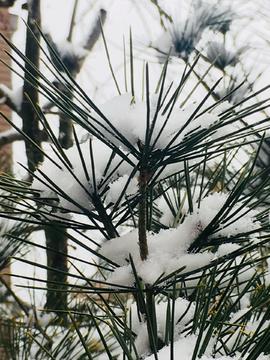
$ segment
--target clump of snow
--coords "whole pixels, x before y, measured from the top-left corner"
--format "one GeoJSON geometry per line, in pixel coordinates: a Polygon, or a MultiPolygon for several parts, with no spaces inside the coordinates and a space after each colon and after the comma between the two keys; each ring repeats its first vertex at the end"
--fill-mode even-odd
{"type": "MultiPolygon", "coordinates": [[[[114,181],[110,183],[108,192],[106,198],[106,202],[109,203],[111,202],[114,203],[118,200],[119,196],[124,188],[129,179],[129,175],[125,174],[114,181]]],[[[138,183],[136,178],[132,178],[125,192],[127,196],[130,195],[134,194],[136,191],[137,183],[138,183]]]]}
{"type": "Polygon", "coordinates": [[[149,255],[147,261],[141,261],[139,251],[137,229],[121,237],[109,241],[102,246],[100,253],[104,256],[111,259],[122,267],[116,269],[114,273],[108,278],[108,282],[118,285],[123,285],[132,286],[134,282],[132,274],[131,266],[126,264],[130,253],[132,257],[138,274],[142,278],[144,282],[150,284],[156,281],[159,276],[163,273],[167,275],[186,265],[188,271],[197,268],[199,263],[202,266],[209,263],[213,258],[214,254],[210,253],[188,254],[187,250],[189,246],[194,240],[201,230],[197,226],[196,219],[190,217],[176,229],[163,230],[158,234],[148,233],[148,243],[149,255]]]}
{"type": "MultiPolygon", "coordinates": [[[[146,102],[136,99],[133,101],[132,95],[128,93],[123,95],[117,96],[110,101],[104,104],[99,107],[104,116],[110,121],[115,128],[122,133],[132,146],[137,146],[138,140],[145,144],[145,138],[147,122],[146,119],[147,109],[146,102]]],[[[191,117],[197,106],[196,104],[192,104],[185,109],[181,109],[175,106],[165,126],[164,126],[168,114],[162,115],[163,109],[159,110],[150,144],[155,144],[154,149],[163,149],[168,145],[175,135],[186,123],[191,117]],[[159,134],[162,128],[162,135],[159,134]]],[[[219,120],[217,113],[208,112],[194,119],[188,125],[175,140],[172,144],[178,144],[190,132],[196,129],[204,129],[208,128],[219,120]]],[[[116,139],[113,131],[106,131],[109,127],[101,116],[92,114],[93,116],[103,127],[96,125],[107,138],[116,145],[125,148],[122,141],[116,139]]],[[[150,120],[152,121],[156,110],[158,94],[152,94],[150,100],[150,120]]]]}
{"type": "Polygon", "coordinates": [[[218,249],[216,253],[215,252],[216,257],[221,257],[233,252],[241,248],[241,246],[237,244],[233,243],[224,243],[226,244],[221,244],[218,249]]]}
{"type": "MultiPolygon", "coordinates": [[[[195,303],[190,304],[190,302],[183,298],[177,298],[174,303],[175,309],[173,322],[174,326],[174,334],[175,340],[179,340],[179,334],[185,327],[193,318],[195,310],[195,303]],[[184,312],[186,314],[183,316],[184,312]]],[[[139,355],[143,357],[148,355],[150,353],[147,330],[147,326],[145,322],[139,319],[135,303],[130,307],[131,317],[131,328],[133,332],[137,335],[135,342],[136,349],[139,355]]],[[[172,308],[172,299],[166,299],[166,301],[161,301],[156,304],[157,332],[159,338],[164,342],[165,338],[167,316],[167,312],[168,302],[170,302],[170,308],[172,308]]]]}
{"type": "MultiPolygon", "coordinates": [[[[83,168],[82,163],[77,147],[75,146],[66,151],[66,155],[73,167],[71,171],[62,163],[54,153],[49,156],[56,161],[61,167],[61,169],[54,164],[51,160],[46,158],[40,169],[44,173],[49,177],[50,181],[46,180],[42,175],[37,173],[31,188],[41,191],[40,196],[43,198],[53,198],[59,201],[59,206],[68,211],[73,211],[82,212],[82,208],[93,210],[94,208],[91,196],[94,191],[94,184],[89,146],[89,142],[81,144],[81,149],[88,173],[89,177],[89,182],[87,179],[83,168]],[[60,190],[55,189],[58,187],[60,190]]],[[[117,154],[113,159],[107,172],[109,175],[116,166],[118,171],[113,172],[110,177],[106,179],[104,186],[115,181],[121,177],[120,185],[117,181],[113,186],[113,191],[109,195],[109,201],[111,201],[120,195],[124,181],[128,179],[127,175],[132,171],[132,167],[125,162],[118,166],[121,160],[117,154]]],[[[98,186],[104,179],[104,173],[111,155],[111,151],[108,147],[98,140],[94,139],[92,145],[95,161],[94,167],[95,171],[95,181],[98,186]]],[[[128,193],[136,193],[137,189],[133,181],[129,187],[128,193]]]]}
{"type": "MultiPolygon", "coordinates": [[[[218,229],[217,234],[220,236],[228,237],[244,232],[251,231],[259,227],[259,223],[254,220],[259,211],[253,210],[249,210],[246,206],[242,207],[242,203],[240,202],[234,205],[230,215],[234,214],[231,219],[227,223],[226,219],[221,222],[218,229]]],[[[205,228],[221,209],[225,203],[229,195],[217,192],[212,195],[204,198],[200,205],[200,207],[197,211],[201,216],[200,220],[203,228],[205,228]]]]}
{"type": "Polygon", "coordinates": [[[23,97],[23,91],[22,87],[17,87],[13,90],[12,90],[5,85],[4,84],[0,84],[0,103],[5,103],[7,100],[8,99],[12,102],[17,110],[18,111],[20,111],[22,103],[23,97]]]}
{"type": "Polygon", "coordinates": [[[63,59],[68,58],[73,59],[75,58],[80,59],[84,59],[89,53],[89,51],[85,49],[81,46],[77,45],[66,40],[64,40],[57,43],[57,49],[60,55],[60,58],[63,59]]]}
{"type": "MultiPolygon", "coordinates": [[[[227,195],[219,193],[215,193],[201,201],[200,208],[195,208],[193,213],[188,215],[183,223],[176,229],[161,230],[158,234],[148,233],[148,245],[149,255],[146,261],[141,261],[139,252],[138,237],[136,229],[129,233],[109,241],[102,246],[100,253],[120,265],[108,279],[109,283],[120,285],[132,286],[134,282],[131,267],[128,263],[129,255],[132,256],[137,272],[144,282],[148,284],[153,284],[162,274],[166,275],[170,274],[183,267],[187,267],[183,272],[193,270],[208,264],[217,257],[221,257],[238,249],[240,247],[235,244],[227,244],[221,245],[215,254],[211,252],[195,253],[188,253],[188,248],[213,219],[223,206],[227,199],[227,195]]],[[[254,229],[258,226],[254,220],[255,212],[251,211],[243,218],[237,219],[228,226],[223,228],[221,225],[217,231],[215,236],[227,237],[250,230],[254,229]]],[[[245,207],[237,211],[241,204],[235,206],[236,213],[235,217],[247,211],[245,207]]]]}
{"type": "MultiPolygon", "coordinates": [[[[166,197],[170,199],[171,204],[178,212],[179,204],[181,204],[181,214],[185,214],[189,212],[189,207],[187,195],[186,191],[177,189],[176,192],[174,188],[169,188],[166,192],[166,197]]],[[[160,196],[155,202],[159,211],[161,212],[161,216],[158,221],[166,226],[173,226],[174,221],[175,219],[170,207],[164,196],[160,196]]],[[[196,203],[200,195],[201,190],[199,186],[196,186],[193,193],[193,202],[196,203]]]]}
{"type": "MultiPolygon", "coordinates": [[[[198,337],[194,334],[193,334],[186,336],[182,335],[177,341],[175,341],[173,345],[174,349],[174,358],[178,360],[191,360],[196,343],[198,337]]],[[[170,345],[162,348],[158,353],[158,359],[161,360],[166,360],[170,359],[170,355],[171,347],[170,345]]],[[[199,359],[204,360],[209,359],[213,359],[215,358],[210,355],[214,344],[212,344],[212,347],[210,345],[207,349],[206,354],[208,355],[204,355],[199,359]]],[[[154,354],[152,355],[147,357],[144,359],[150,360],[154,360],[155,358],[154,354]]],[[[228,360],[233,358],[230,357],[224,357],[224,359],[228,360]]],[[[196,360],[198,359],[200,358],[196,358],[196,360]]]]}
{"type": "MultiPolygon", "coordinates": [[[[196,343],[198,338],[198,334],[185,335],[184,333],[179,334],[185,327],[189,321],[193,318],[195,307],[193,303],[187,314],[180,322],[182,324],[177,324],[175,328],[175,336],[173,345],[174,359],[189,360],[192,358],[196,343]]],[[[244,331],[247,336],[252,336],[260,324],[262,319],[254,319],[239,327],[240,319],[249,309],[243,309],[234,314],[230,320],[231,324],[236,323],[236,330],[234,334],[228,334],[228,339],[224,338],[223,341],[226,341],[226,346],[228,349],[232,348],[236,340],[239,336],[240,331],[244,331]]],[[[154,360],[155,358],[154,354],[147,356],[149,353],[149,346],[143,337],[146,333],[146,325],[132,318],[132,323],[134,326],[132,328],[138,335],[138,345],[139,355],[148,360],[154,360]]],[[[218,355],[212,355],[212,352],[216,344],[216,338],[212,337],[204,354],[200,359],[207,360],[213,360],[217,358],[224,360],[244,360],[250,355],[247,352],[243,358],[240,353],[236,353],[234,356],[218,355]]],[[[160,339],[164,340],[164,333],[159,329],[165,329],[167,304],[163,303],[158,303],[156,307],[158,332],[160,339]]],[[[175,315],[174,322],[176,325],[176,321],[184,312],[189,303],[184,299],[180,298],[175,301],[175,315]]],[[[162,348],[158,353],[158,360],[165,360],[170,359],[171,345],[162,348]]],[[[260,360],[269,360],[270,356],[268,355],[260,354],[257,359],[260,360]]],[[[269,325],[270,321],[266,321],[262,326],[261,330],[266,329],[269,325]]],[[[243,335],[242,341],[246,338],[243,335]]],[[[199,360],[199,356],[195,359],[199,360]]]]}
{"type": "MultiPolygon", "coordinates": [[[[197,339],[197,335],[188,335],[190,336],[183,337],[174,343],[174,358],[177,360],[191,360],[192,358],[193,350],[195,346],[197,339]]],[[[171,349],[170,346],[163,347],[158,353],[158,360],[166,360],[170,359],[170,353],[171,349]]],[[[234,356],[230,356],[222,355],[217,357],[221,360],[244,360],[248,358],[249,354],[248,352],[243,358],[239,352],[234,356]]],[[[196,357],[196,360],[213,360],[217,359],[216,355],[212,356],[209,353],[208,355],[204,355],[200,357],[196,357]]],[[[257,360],[269,360],[270,356],[268,355],[260,354],[257,358],[257,360]]],[[[154,353],[153,355],[146,357],[145,360],[154,360],[155,358],[154,353]]]]}

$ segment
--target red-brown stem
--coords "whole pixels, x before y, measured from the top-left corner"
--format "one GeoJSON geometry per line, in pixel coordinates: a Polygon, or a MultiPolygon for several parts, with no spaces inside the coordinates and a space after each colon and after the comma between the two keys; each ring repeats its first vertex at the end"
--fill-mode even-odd
{"type": "Polygon", "coordinates": [[[146,226],[146,210],[147,210],[146,206],[146,202],[147,198],[146,199],[147,181],[147,174],[148,176],[147,170],[142,170],[140,173],[138,184],[139,188],[139,195],[138,214],[139,218],[138,219],[139,241],[140,253],[141,260],[146,260],[148,256],[148,247],[147,243],[146,226]]]}

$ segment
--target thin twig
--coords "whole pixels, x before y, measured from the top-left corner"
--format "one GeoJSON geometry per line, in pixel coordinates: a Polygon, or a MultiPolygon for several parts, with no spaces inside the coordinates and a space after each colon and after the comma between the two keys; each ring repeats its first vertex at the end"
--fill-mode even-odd
{"type": "Polygon", "coordinates": [[[72,38],[75,25],[75,20],[78,4],[78,0],[75,0],[72,14],[70,26],[69,33],[67,39],[68,42],[72,42],[72,38]]]}

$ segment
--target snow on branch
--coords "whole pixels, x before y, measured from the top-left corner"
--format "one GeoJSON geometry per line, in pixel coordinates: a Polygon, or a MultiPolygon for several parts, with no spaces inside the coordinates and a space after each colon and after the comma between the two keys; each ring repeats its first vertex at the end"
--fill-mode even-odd
{"type": "Polygon", "coordinates": [[[2,84],[0,84],[0,103],[2,104],[6,104],[11,110],[16,112],[18,114],[20,113],[22,100],[22,89],[20,86],[18,89],[14,90],[9,89],[6,85],[2,84]]]}
{"type": "Polygon", "coordinates": [[[194,1],[194,10],[184,19],[179,20],[177,15],[172,16],[173,21],[170,23],[165,32],[162,33],[155,41],[151,42],[149,46],[156,50],[158,53],[157,57],[161,63],[166,59],[167,54],[170,52],[171,56],[179,57],[180,58],[187,62],[191,53],[195,50],[198,44],[202,38],[204,33],[208,29],[215,33],[218,32],[225,34],[230,28],[231,23],[237,17],[233,10],[228,6],[220,6],[220,5],[212,7],[200,0],[194,1]]]}
{"type": "Polygon", "coordinates": [[[91,51],[93,47],[97,41],[101,33],[101,27],[105,22],[107,15],[107,13],[104,9],[100,9],[99,16],[93,27],[91,32],[86,41],[83,47],[85,49],[89,51],[91,51]]]}
{"type": "Polygon", "coordinates": [[[0,148],[5,145],[8,144],[15,142],[13,141],[24,140],[23,136],[18,132],[14,129],[11,129],[0,133],[0,148]]]}
{"type": "Polygon", "coordinates": [[[48,45],[50,55],[53,62],[56,67],[61,71],[64,71],[62,66],[57,58],[57,56],[59,57],[65,66],[74,78],[75,78],[80,71],[85,60],[89,53],[93,48],[99,37],[101,33],[101,27],[105,22],[107,14],[105,10],[101,9],[98,18],[86,39],[80,44],[82,45],[76,44],[68,39],[60,42],[55,43],[50,33],[45,33],[49,46],[48,45]]]}

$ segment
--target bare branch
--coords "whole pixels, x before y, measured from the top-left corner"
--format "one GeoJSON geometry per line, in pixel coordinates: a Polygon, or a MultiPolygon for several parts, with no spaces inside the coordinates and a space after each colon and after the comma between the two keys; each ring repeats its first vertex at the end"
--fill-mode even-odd
{"type": "MultiPolygon", "coordinates": [[[[21,134],[15,129],[9,129],[0,133],[0,148],[7,144],[10,144],[16,141],[18,141],[25,140],[24,136],[21,134]]],[[[40,142],[50,142],[48,135],[45,130],[39,130],[38,137],[40,142]]]]}
{"type": "Polygon", "coordinates": [[[69,34],[67,38],[68,43],[69,42],[72,42],[73,31],[75,26],[75,20],[77,9],[78,4],[78,0],[75,0],[71,21],[69,32],[69,34]]]}
{"type": "Polygon", "coordinates": [[[89,36],[87,40],[86,41],[85,45],[83,45],[83,48],[89,51],[91,51],[93,47],[97,41],[101,33],[101,28],[100,24],[104,24],[106,20],[107,14],[107,13],[104,9],[100,9],[99,16],[95,23],[89,36]]]}
{"type": "MultiPolygon", "coordinates": [[[[21,98],[19,101],[15,101],[18,96],[9,88],[5,85],[4,84],[0,84],[0,102],[1,104],[5,104],[13,111],[20,115],[21,98]]],[[[22,89],[18,89],[21,93],[20,99],[22,96],[22,89]]]]}
{"type": "Polygon", "coordinates": [[[0,148],[5,145],[8,144],[15,142],[15,141],[24,140],[23,136],[14,129],[11,129],[0,133],[0,148]]]}

